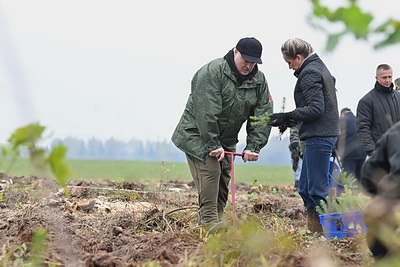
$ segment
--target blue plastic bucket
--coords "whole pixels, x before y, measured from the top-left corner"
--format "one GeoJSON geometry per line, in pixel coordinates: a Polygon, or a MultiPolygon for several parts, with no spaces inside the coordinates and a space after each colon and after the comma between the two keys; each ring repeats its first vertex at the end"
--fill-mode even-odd
{"type": "Polygon", "coordinates": [[[327,238],[331,238],[335,237],[340,238],[353,237],[360,233],[366,233],[367,229],[366,225],[365,225],[362,212],[358,210],[354,211],[339,213],[335,213],[323,215],[319,215],[320,222],[322,226],[324,235],[327,238]]]}

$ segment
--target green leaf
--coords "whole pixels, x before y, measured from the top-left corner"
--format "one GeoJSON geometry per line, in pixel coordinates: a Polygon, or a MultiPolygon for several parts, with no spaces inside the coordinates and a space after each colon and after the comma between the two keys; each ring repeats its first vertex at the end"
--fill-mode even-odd
{"type": "Polygon", "coordinates": [[[47,231],[43,228],[39,228],[34,232],[30,251],[30,256],[29,260],[32,266],[42,266],[44,250],[45,248],[45,243],[47,236],[47,231]]]}
{"type": "Polygon", "coordinates": [[[392,33],[388,33],[388,35],[386,39],[378,43],[373,46],[377,49],[379,49],[385,47],[389,45],[392,45],[400,42],[400,21],[389,20],[388,22],[377,28],[377,31],[391,32],[392,33]]]}
{"type": "Polygon", "coordinates": [[[341,37],[347,33],[345,32],[341,32],[343,33],[333,34],[329,35],[326,47],[326,51],[328,51],[330,52],[334,50],[338,44],[340,40],[341,37]]]}
{"type": "Polygon", "coordinates": [[[332,10],[322,4],[320,0],[310,0],[313,9],[308,18],[308,23],[313,27],[325,33],[328,37],[326,48],[327,51],[333,51],[337,46],[341,39],[342,35],[349,34],[353,35],[357,39],[362,39],[367,40],[371,35],[378,34],[383,35],[383,40],[380,42],[375,44],[373,48],[377,49],[391,45],[400,43],[400,35],[399,31],[400,26],[400,22],[391,18],[385,23],[374,29],[370,27],[374,19],[374,15],[372,13],[363,11],[358,4],[360,0],[347,0],[347,6],[344,4],[338,4],[339,8],[332,10]],[[341,33],[332,33],[327,26],[322,26],[325,24],[321,24],[321,20],[324,20],[330,23],[331,25],[341,23],[345,27],[341,33]]]}
{"type": "Polygon", "coordinates": [[[44,174],[48,173],[50,171],[54,174],[60,186],[66,187],[66,179],[72,176],[67,165],[63,161],[66,155],[67,149],[65,146],[61,145],[55,147],[50,151],[50,155],[47,157],[49,153],[46,149],[37,147],[37,143],[41,140],[45,127],[40,125],[39,123],[34,123],[23,127],[19,128],[13,132],[8,141],[10,145],[11,149],[9,149],[5,146],[1,147],[3,155],[14,155],[14,157],[18,156],[19,148],[26,146],[29,150],[30,156],[30,160],[33,166],[44,174]]]}
{"type": "Polygon", "coordinates": [[[48,161],[54,174],[55,175],[58,182],[62,187],[66,187],[66,183],[67,179],[71,177],[71,174],[68,167],[63,161],[66,155],[67,151],[67,147],[65,147],[65,146],[61,144],[52,148],[48,161]]]}
{"type": "Polygon", "coordinates": [[[33,123],[35,124],[30,124],[24,127],[19,128],[13,132],[11,136],[8,140],[8,142],[12,145],[13,149],[17,149],[20,146],[34,146],[35,143],[40,139],[42,134],[45,129],[45,127],[38,124],[39,123],[33,123]]]}
{"type": "Polygon", "coordinates": [[[357,38],[366,38],[370,32],[370,30],[369,26],[373,19],[373,16],[369,13],[364,13],[356,4],[352,4],[348,9],[343,8],[339,9],[342,14],[341,13],[343,23],[345,24],[348,31],[352,32],[355,36],[357,38]]]}
{"type": "Polygon", "coordinates": [[[389,27],[393,25],[394,26],[396,25],[396,21],[395,21],[392,19],[388,19],[386,22],[379,26],[374,30],[374,32],[379,33],[385,33],[388,29],[389,27]]]}
{"type": "Polygon", "coordinates": [[[325,7],[321,6],[320,1],[318,0],[311,0],[311,1],[313,5],[313,14],[318,17],[327,17],[325,16],[329,13],[329,9],[325,7]]]}

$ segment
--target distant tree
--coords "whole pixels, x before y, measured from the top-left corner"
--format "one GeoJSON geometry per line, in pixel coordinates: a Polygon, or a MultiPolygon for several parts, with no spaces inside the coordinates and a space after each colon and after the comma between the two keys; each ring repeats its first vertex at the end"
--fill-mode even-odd
{"type": "Polygon", "coordinates": [[[143,144],[143,152],[140,158],[139,158],[140,160],[153,161],[156,156],[157,151],[154,145],[153,146],[153,142],[148,141],[143,144]]]}
{"type": "Polygon", "coordinates": [[[105,151],[104,146],[102,141],[92,137],[93,138],[89,139],[86,145],[86,157],[92,159],[101,159],[105,158],[105,151]]]}
{"type": "Polygon", "coordinates": [[[106,158],[111,159],[128,159],[128,151],[126,148],[126,143],[122,141],[114,139],[115,138],[110,138],[105,141],[104,146],[106,158]]]}
{"type": "MultiPolygon", "coordinates": [[[[342,37],[348,34],[352,35],[357,39],[368,41],[368,38],[372,37],[376,37],[380,39],[380,41],[374,43],[372,48],[379,49],[391,45],[400,43],[400,21],[389,17],[385,22],[377,26],[373,26],[375,16],[368,12],[363,11],[358,4],[359,0],[347,0],[347,6],[339,6],[335,9],[333,8],[329,8],[321,3],[321,0],[310,0],[314,9],[309,16],[309,23],[314,27],[325,32],[328,37],[326,48],[327,51],[333,51],[336,47],[342,37]],[[331,32],[327,29],[334,25],[343,25],[342,30],[335,32],[331,32]],[[328,27],[321,26],[327,21],[328,27]]],[[[379,6],[379,1],[375,3],[379,6]]],[[[341,5],[342,1],[337,4],[341,5]]]]}
{"type": "Polygon", "coordinates": [[[134,159],[141,159],[141,158],[144,153],[143,142],[140,140],[132,138],[126,143],[126,147],[129,158],[134,159]]]}
{"type": "Polygon", "coordinates": [[[150,150],[153,155],[152,156],[152,160],[155,161],[182,161],[186,160],[184,153],[181,151],[176,149],[175,145],[170,142],[163,141],[161,142],[154,142],[150,144],[151,148],[150,150]]]}
{"type": "Polygon", "coordinates": [[[66,137],[68,138],[63,139],[62,143],[67,147],[68,147],[67,157],[70,158],[85,158],[86,154],[86,149],[85,142],[82,140],[78,138],[70,137],[66,137]]]}
{"type": "Polygon", "coordinates": [[[56,147],[57,146],[63,144],[63,140],[59,138],[54,138],[56,139],[53,139],[50,145],[50,148],[56,147]]]}

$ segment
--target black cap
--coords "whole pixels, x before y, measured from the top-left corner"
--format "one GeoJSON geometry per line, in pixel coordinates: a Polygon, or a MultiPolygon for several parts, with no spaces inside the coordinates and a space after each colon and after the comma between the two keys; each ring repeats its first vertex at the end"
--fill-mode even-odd
{"type": "Polygon", "coordinates": [[[260,42],[256,39],[252,37],[246,37],[248,38],[244,38],[240,39],[236,46],[236,48],[241,54],[244,60],[255,63],[262,64],[261,56],[262,52],[262,46],[260,42]]]}

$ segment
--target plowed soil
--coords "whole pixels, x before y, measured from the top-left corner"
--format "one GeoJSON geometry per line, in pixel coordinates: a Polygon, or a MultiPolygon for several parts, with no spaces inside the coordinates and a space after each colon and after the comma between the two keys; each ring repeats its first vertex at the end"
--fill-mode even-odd
{"type": "MultiPolygon", "coordinates": [[[[165,181],[155,184],[102,181],[91,182],[85,181],[73,181],[67,186],[68,196],[54,180],[36,177],[10,177],[3,173],[0,178],[0,262],[5,266],[15,266],[30,260],[34,234],[41,228],[47,233],[43,254],[44,266],[199,266],[219,265],[205,256],[203,248],[212,237],[205,229],[197,226],[197,195],[193,184],[179,181],[165,181]]],[[[256,187],[240,183],[236,183],[236,215],[238,220],[250,214],[259,218],[263,228],[273,231],[279,231],[277,224],[285,225],[285,231],[297,234],[301,246],[284,253],[277,253],[266,248],[264,257],[268,262],[280,266],[368,266],[373,263],[362,235],[356,238],[330,239],[318,237],[307,231],[302,202],[293,186],[268,187],[260,185],[256,187]]],[[[247,267],[245,257],[234,264],[247,267]]],[[[233,216],[228,205],[226,216],[233,216]]],[[[260,258],[259,265],[265,265],[260,258]]]]}

